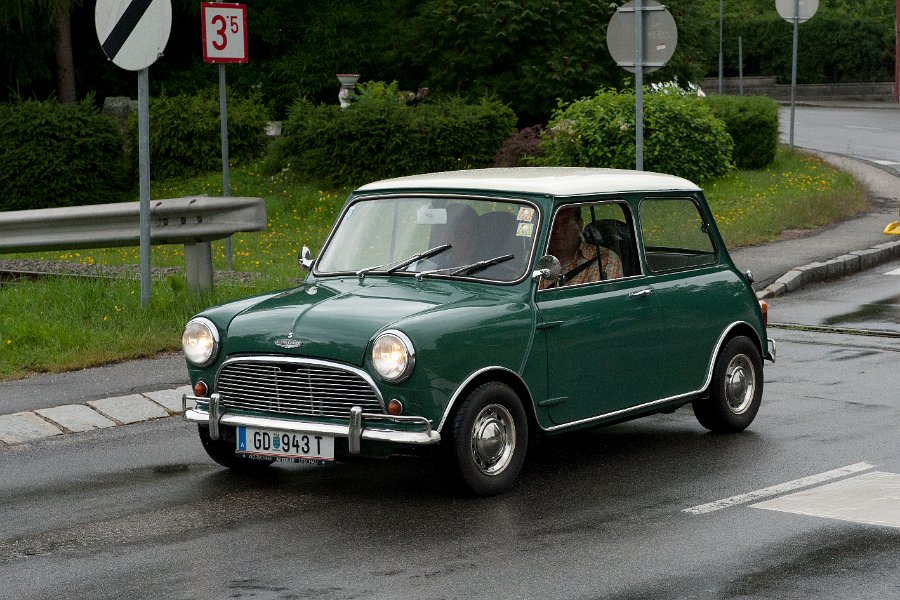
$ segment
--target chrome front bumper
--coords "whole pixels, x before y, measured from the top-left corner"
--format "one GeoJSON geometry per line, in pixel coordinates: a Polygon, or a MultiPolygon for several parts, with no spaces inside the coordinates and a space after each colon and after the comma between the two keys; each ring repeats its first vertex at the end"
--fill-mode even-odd
{"type": "Polygon", "coordinates": [[[769,359],[772,363],[776,363],[777,354],[776,341],[772,338],[767,338],[767,343],[769,354],[769,359]]]}
{"type": "Polygon", "coordinates": [[[212,394],[209,398],[184,395],[182,399],[183,418],[187,421],[209,426],[210,437],[215,440],[221,439],[221,426],[237,427],[241,426],[296,433],[325,435],[337,438],[348,438],[349,454],[360,454],[362,440],[394,443],[402,445],[430,445],[440,442],[440,434],[432,430],[431,422],[423,417],[410,417],[365,413],[357,406],[351,407],[348,425],[317,423],[273,417],[262,417],[247,415],[226,413],[222,407],[219,394],[212,394]],[[416,424],[421,426],[422,431],[400,431],[377,427],[379,423],[393,423],[416,424]],[[206,411],[199,408],[188,408],[188,400],[208,406],[206,411]]]}

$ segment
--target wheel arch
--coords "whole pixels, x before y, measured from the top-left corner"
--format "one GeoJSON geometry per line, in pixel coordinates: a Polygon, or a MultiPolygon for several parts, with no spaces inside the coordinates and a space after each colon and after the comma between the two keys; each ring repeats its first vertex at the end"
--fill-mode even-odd
{"type": "Polygon", "coordinates": [[[470,393],[485,383],[496,382],[508,385],[519,398],[522,403],[523,409],[527,417],[529,430],[533,432],[540,430],[535,413],[533,398],[529,388],[517,373],[500,366],[494,366],[481,369],[472,374],[460,384],[452,396],[446,408],[436,429],[439,434],[445,425],[451,420],[461,401],[470,393]]]}
{"type": "Polygon", "coordinates": [[[746,337],[752,341],[760,353],[760,358],[765,357],[766,353],[765,348],[758,332],[747,322],[741,321],[732,324],[724,330],[717,343],[713,351],[709,361],[706,381],[702,389],[702,395],[707,395],[711,384],[716,361],[722,350],[728,342],[737,337],[746,337]]]}

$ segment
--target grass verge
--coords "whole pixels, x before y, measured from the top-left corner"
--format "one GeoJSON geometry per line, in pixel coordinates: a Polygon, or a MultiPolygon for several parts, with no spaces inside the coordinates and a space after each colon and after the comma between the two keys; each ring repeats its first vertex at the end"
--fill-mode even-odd
{"type": "MultiPolygon", "coordinates": [[[[236,234],[233,240],[233,269],[261,274],[249,283],[219,283],[210,295],[195,298],[186,291],[183,279],[175,276],[153,283],[150,307],[141,307],[139,281],[56,278],[0,285],[0,381],[19,378],[38,372],[57,372],[150,355],[179,348],[181,329],[188,318],[205,307],[249,295],[290,286],[300,275],[296,261],[297,250],[304,244],[318,252],[346,196],[346,191],[326,191],[308,183],[295,181],[287,171],[274,176],[262,175],[256,165],[231,169],[231,195],[265,197],[270,221],[265,233],[236,234]]],[[[866,192],[848,175],[806,154],[780,151],[771,167],[760,171],[738,171],[708,182],[703,187],[728,247],[756,244],[777,238],[784,229],[813,228],[849,217],[869,206],[866,192]]],[[[20,258],[111,265],[139,263],[138,248],[52,252],[16,255],[20,258]]],[[[222,193],[219,173],[194,178],[154,184],[154,198],[222,193]]],[[[183,266],[182,246],[153,246],[152,266],[183,266]]],[[[225,269],[224,242],[214,244],[215,268],[225,269]]]]}

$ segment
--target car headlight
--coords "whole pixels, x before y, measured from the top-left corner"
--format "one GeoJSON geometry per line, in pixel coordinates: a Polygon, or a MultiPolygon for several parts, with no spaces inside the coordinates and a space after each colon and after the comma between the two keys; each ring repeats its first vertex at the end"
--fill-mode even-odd
{"type": "Polygon", "coordinates": [[[395,383],[402,381],[409,377],[414,367],[415,361],[415,352],[411,341],[406,335],[399,331],[389,330],[378,336],[375,341],[372,348],[372,361],[377,374],[385,381],[395,383]]]}
{"type": "Polygon", "coordinates": [[[198,317],[189,321],[185,327],[182,337],[183,351],[187,360],[192,364],[199,367],[206,367],[214,362],[219,352],[219,334],[214,324],[206,318],[198,317]]]}

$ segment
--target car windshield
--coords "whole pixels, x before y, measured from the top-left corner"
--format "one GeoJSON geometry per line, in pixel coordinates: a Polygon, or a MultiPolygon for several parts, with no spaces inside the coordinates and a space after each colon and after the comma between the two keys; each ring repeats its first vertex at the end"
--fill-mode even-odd
{"type": "Polygon", "coordinates": [[[525,275],[533,248],[538,222],[538,211],[534,205],[523,202],[462,198],[391,197],[361,200],[349,206],[321,254],[316,267],[316,274],[400,274],[442,277],[460,277],[505,282],[516,281],[525,275]]]}

